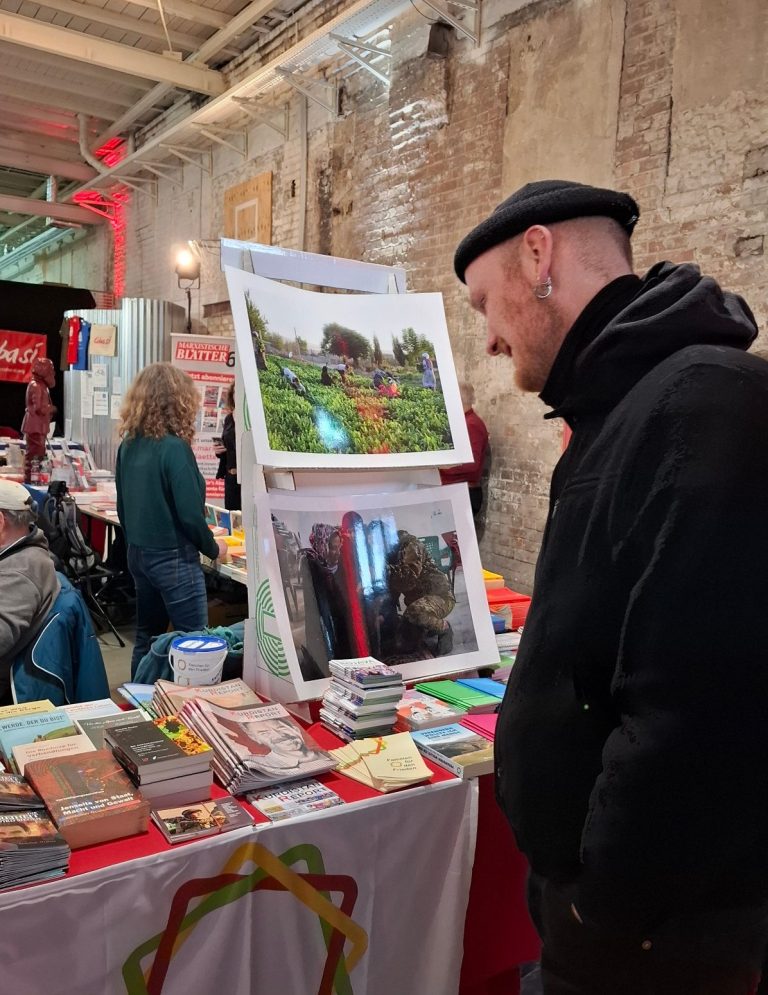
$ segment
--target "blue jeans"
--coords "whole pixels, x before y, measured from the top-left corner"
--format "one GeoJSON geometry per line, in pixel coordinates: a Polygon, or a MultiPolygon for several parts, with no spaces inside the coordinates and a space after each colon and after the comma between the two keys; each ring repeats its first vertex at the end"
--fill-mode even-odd
{"type": "Polygon", "coordinates": [[[127,556],[128,566],[135,583],[137,619],[135,644],[131,661],[131,674],[132,680],[141,659],[148,651],[153,638],[167,631],[169,620],[174,630],[185,631],[198,631],[206,627],[208,622],[207,600],[204,578],[198,552],[190,542],[181,547],[168,549],[143,548],[128,544],[127,556]]]}

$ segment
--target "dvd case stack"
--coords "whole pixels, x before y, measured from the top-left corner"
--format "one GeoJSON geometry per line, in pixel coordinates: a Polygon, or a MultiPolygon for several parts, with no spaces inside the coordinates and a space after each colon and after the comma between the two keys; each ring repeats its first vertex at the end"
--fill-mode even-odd
{"type": "Polygon", "coordinates": [[[330,662],[331,679],[320,709],[320,719],[328,729],[345,741],[390,734],[397,720],[397,709],[404,690],[403,675],[371,657],[352,660],[334,660],[330,662]]]}

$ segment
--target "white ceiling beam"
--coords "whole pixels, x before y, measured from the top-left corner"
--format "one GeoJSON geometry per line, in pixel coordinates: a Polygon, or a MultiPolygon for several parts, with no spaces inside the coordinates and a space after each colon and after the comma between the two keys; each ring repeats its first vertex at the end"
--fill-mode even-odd
{"type": "MultiPolygon", "coordinates": [[[[223,50],[231,40],[275,6],[278,0],[254,0],[240,13],[200,46],[199,50],[187,59],[187,63],[204,63],[223,50]]],[[[97,147],[109,139],[121,133],[149,109],[149,105],[164,97],[170,88],[161,84],[156,87],[137,103],[133,109],[128,111],[99,136],[96,143],[97,147]]],[[[171,9],[163,0],[167,9],[171,9]]]]}
{"type": "Polygon", "coordinates": [[[73,114],[55,110],[51,108],[24,102],[11,95],[0,93],[0,103],[3,125],[9,127],[24,127],[27,131],[39,129],[42,134],[52,134],[73,127],[74,122],[73,114]]]}
{"type": "MultiPolygon", "coordinates": [[[[162,0],[164,11],[169,14],[173,14],[191,21],[217,28],[225,27],[229,19],[228,15],[221,12],[207,8],[203,3],[199,5],[188,0],[162,0]]],[[[132,5],[155,11],[158,9],[157,0],[128,0],[132,5]]]]}
{"type": "MultiPolygon", "coordinates": [[[[238,108],[234,97],[252,98],[274,86],[275,76],[280,68],[296,64],[297,60],[305,58],[307,50],[333,32],[346,31],[351,20],[374,6],[374,0],[352,0],[350,5],[286,49],[265,62],[239,80],[224,94],[208,102],[202,107],[154,131],[139,148],[129,153],[123,161],[94,180],[89,188],[119,181],[120,172],[125,168],[141,169],[141,160],[158,154],[156,150],[161,149],[205,170],[200,162],[187,159],[184,154],[184,146],[196,124],[209,125],[231,118],[238,108]]],[[[383,18],[389,18],[391,10],[396,10],[404,0],[389,0],[389,5],[382,0],[376,0],[375,7],[383,9],[383,18]]],[[[193,149],[196,155],[200,155],[200,149],[193,149]]],[[[72,196],[79,191],[75,190],[67,195],[72,196]]]]}
{"type": "Polygon", "coordinates": [[[0,166],[27,171],[44,175],[53,175],[68,179],[84,182],[94,178],[96,174],[95,170],[86,164],[74,162],[50,156],[35,155],[30,153],[4,148],[0,141],[0,166]]]}
{"type": "MultiPolygon", "coordinates": [[[[142,37],[162,42],[163,49],[167,49],[167,39],[161,24],[115,12],[111,10],[75,0],[36,0],[40,5],[49,9],[129,32],[142,37]]],[[[202,39],[185,33],[169,30],[171,45],[183,51],[193,52],[198,48],[202,39]]]]}
{"type": "Polygon", "coordinates": [[[54,124],[38,115],[37,117],[20,113],[17,115],[13,104],[3,106],[2,117],[2,123],[3,127],[19,132],[33,135],[40,139],[46,140],[51,139],[66,142],[78,142],[77,122],[75,118],[67,118],[63,115],[58,115],[64,120],[72,122],[71,126],[67,124],[54,124]]]}
{"type": "MultiPolygon", "coordinates": [[[[29,68],[25,69],[15,65],[12,70],[7,70],[8,74],[5,78],[22,83],[29,83],[37,87],[48,87],[64,94],[92,98],[94,94],[94,84],[60,76],[52,76],[29,68]]],[[[135,99],[129,96],[116,94],[116,88],[110,87],[108,91],[108,102],[123,109],[134,105],[135,99]]],[[[31,94],[28,89],[26,94],[31,94]]]]}
{"type": "Polygon", "coordinates": [[[255,25],[253,24],[276,6],[278,0],[254,0],[235,16],[228,19],[225,25],[214,35],[200,46],[199,52],[189,59],[205,62],[236,37],[255,25]]]}
{"type": "Polygon", "coordinates": [[[63,142],[54,138],[46,138],[41,135],[31,135],[21,131],[8,131],[9,126],[5,119],[5,105],[0,102],[0,116],[3,120],[3,128],[0,132],[0,149],[6,149],[10,152],[22,152],[29,155],[44,156],[52,156],[57,159],[74,162],[82,162],[76,146],[71,142],[63,142]]]}
{"type": "Polygon", "coordinates": [[[0,195],[0,210],[13,214],[49,217],[62,221],[79,224],[94,224],[99,223],[99,216],[87,209],[76,204],[52,202],[8,195],[0,195]]]}
{"type": "Polygon", "coordinates": [[[81,61],[117,70],[148,79],[152,79],[208,95],[219,95],[225,92],[226,86],[222,74],[207,68],[177,61],[170,57],[148,52],[3,11],[0,15],[0,36],[16,44],[40,51],[63,55],[81,61]]]}
{"type": "Polygon", "coordinates": [[[0,131],[0,145],[8,149],[28,153],[34,155],[52,155],[57,158],[68,159],[71,154],[72,161],[81,161],[78,151],[73,147],[72,143],[42,136],[33,136],[15,130],[4,121],[0,131]]]}
{"type": "MultiPolygon", "coordinates": [[[[122,95],[127,95],[133,101],[137,100],[136,92],[140,95],[146,93],[152,84],[144,79],[98,66],[76,61],[63,55],[56,55],[48,53],[39,53],[31,49],[21,54],[18,47],[11,42],[3,39],[0,34],[0,57],[11,57],[15,64],[21,58],[26,62],[40,67],[41,74],[45,75],[54,70],[61,70],[62,74],[66,74],[67,82],[75,75],[81,85],[89,85],[89,81],[96,81],[96,85],[103,86],[106,80],[113,82],[115,87],[119,88],[122,95]]],[[[90,82],[90,92],[93,92],[93,82],[90,82]]]]}
{"type": "Polygon", "coordinates": [[[17,103],[20,110],[31,109],[46,120],[51,119],[48,108],[56,108],[74,113],[85,113],[90,116],[109,121],[120,111],[120,105],[113,104],[109,99],[107,88],[104,97],[101,93],[90,96],[73,96],[58,92],[53,83],[49,89],[42,80],[33,88],[0,75],[0,99],[7,97],[17,103]]]}

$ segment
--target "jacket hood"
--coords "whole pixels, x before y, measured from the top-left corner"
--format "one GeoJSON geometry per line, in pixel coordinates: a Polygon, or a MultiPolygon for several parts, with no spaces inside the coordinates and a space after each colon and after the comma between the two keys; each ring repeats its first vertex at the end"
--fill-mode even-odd
{"type": "Polygon", "coordinates": [[[567,335],[540,397],[554,409],[547,418],[609,410],[651,369],[676,352],[691,345],[715,345],[747,350],[757,335],[757,324],[750,308],[739,295],[723,291],[713,278],[702,276],[696,265],[662,262],[655,265],[644,278],[622,277],[608,285],[587,306],[567,335]]]}
{"type": "Polygon", "coordinates": [[[18,552],[23,549],[35,548],[35,547],[43,549],[46,553],[50,552],[47,540],[43,532],[38,527],[33,527],[28,533],[13,541],[6,546],[0,548],[0,559],[18,552]]]}

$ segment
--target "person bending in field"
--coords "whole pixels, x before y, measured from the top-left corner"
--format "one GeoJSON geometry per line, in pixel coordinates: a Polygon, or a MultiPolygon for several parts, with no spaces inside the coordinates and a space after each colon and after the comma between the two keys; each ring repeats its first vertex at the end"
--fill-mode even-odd
{"type": "Polygon", "coordinates": [[[306,394],[306,389],[298,377],[293,371],[286,367],[283,367],[281,371],[283,377],[294,391],[302,396],[306,394]]]}
{"type": "Polygon", "coordinates": [[[327,386],[333,386],[334,382],[326,364],[322,368],[320,381],[322,385],[327,386]]]}

